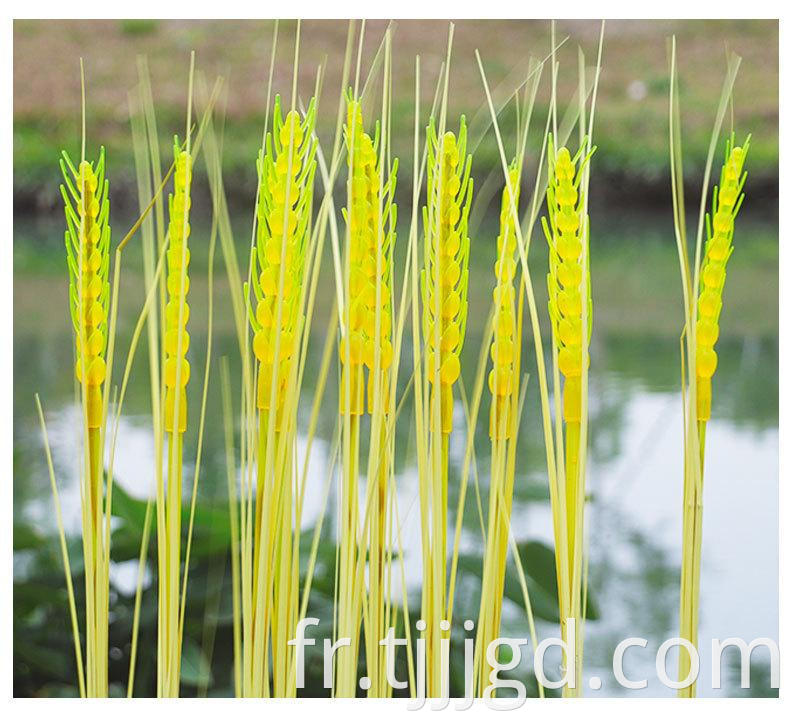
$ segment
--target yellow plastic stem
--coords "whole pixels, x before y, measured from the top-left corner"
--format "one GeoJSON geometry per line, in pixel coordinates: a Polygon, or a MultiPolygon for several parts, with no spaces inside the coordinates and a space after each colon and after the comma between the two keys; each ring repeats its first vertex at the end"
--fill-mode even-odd
{"type": "MultiPolygon", "coordinates": [[[[696,648],[698,644],[698,628],[702,539],[702,516],[703,512],[702,493],[702,481],[704,477],[704,460],[706,427],[707,421],[697,421],[700,453],[700,484],[698,489],[693,482],[684,481],[683,545],[681,580],[680,636],[688,641],[696,648]]],[[[688,653],[682,648],[679,653],[678,672],[678,681],[687,677],[690,670],[690,658],[688,653]]],[[[696,696],[696,682],[678,690],[678,697],[692,698],[696,696]]]]}
{"type": "Polygon", "coordinates": [[[570,576],[569,581],[573,583],[574,566],[573,567],[576,532],[576,504],[580,490],[579,483],[578,463],[579,459],[580,423],[573,421],[566,423],[565,430],[566,456],[566,509],[568,542],[567,546],[569,555],[568,564],[570,576]]]}

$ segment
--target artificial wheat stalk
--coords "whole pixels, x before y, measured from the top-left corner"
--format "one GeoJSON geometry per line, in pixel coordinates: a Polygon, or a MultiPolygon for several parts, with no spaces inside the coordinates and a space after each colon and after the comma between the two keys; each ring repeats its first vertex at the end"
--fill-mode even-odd
{"type": "Polygon", "coordinates": [[[106,361],[109,288],[108,277],[110,240],[108,182],[105,178],[105,157],[103,147],[95,167],[84,158],[84,139],[82,157],[77,169],[65,151],[60,164],[64,180],[61,191],[64,201],[67,228],[65,236],[70,282],[70,307],[76,342],[76,377],[79,384],[84,432],[84,461],[81,479],[82,530],[85,571],[86,613],[86,660],[84,693],[89,697],[106,697],[108,689],[107,666],[109,607],[109,540],[104,525],[104,516],[110,512],[104,477],[103,452],[106,409],[102,388],[107,374],[106,361]]]}
{"type": "MultiPolygon", "coordinates": [[[[348,206],[344,211],[347,229],[347,253],[344,314],[344,331],[339,350],[341,366],[340,411],[343,421],[343,473],[340,504],[341,514],[337,601],[337,636],[351,638],[351,646],[337,657],[335,695],[342,697],[354,697],[356,693],[356,670],[359,653],[359,635],[364,577],[361,572],[365,560],[364,541],[359,525],[359,430],[360,420],[365,411],[364,367],[367,360],[372,367],[375,360],[375,323],[377,314],[381,331],[381,310],[377,310],[376,297],[381,295],[380,264],[376,259],[383,254],[377,250],[380,179],[374,141],[364,130],[360,104],[349,91],[344,132],[349,170],[348,187],[348,206]],[[366,292],[370,284],[374,292],[366,292]]],[[[385,360],[388,368],[392,359],[391,343],[385,360]]],[[[379,401],[372,391],[368,402],[379,401]]]]}
{"type": "MultiPolygon", "coordinates": [[[[346,317],[349,341],[342,344],[340,355],[344,376],[341,387],[341,412],[348,406],[355,426],[362,411],[363,364],[367,369],[367,409],[371,417],[371,438],[369,450],[363,540],[367,540],[369,563],[368,588],[364,615],[367,671],[371,684],[367,694],[372,697],[388,697],[392,689],[387,681],[385,650],[378,642],[386,636],[390,620],[391,556],[388,546],[391,524],[390,499],[391,447],[388,420],[392,406],[390,370],[393,359],[392,332],[392,254],[395,239],[396,205],[392,202],[396,183],[397,159],[388,170],[387,181],[383,181],[387,126],[381,135],[378,124],[375,142],[365,131],[360,102],[348,94],[345,135],[351,177],[349,207],[344,213],[349,230],[349,290],[346,317]],[[344,401],[344,384],[348,384],[349,405],[344,401]]],[[[341,569],[339,615],[350,628],[358,628],[358,598],[349,596],[342,584],[343,572],[354,572],[350,587],[356,587],[364,562],[364,552],[359,552],[355,569],[352,562],[341,569]]],[[[338,687],[338,693],[352,693],[349,661],[339,660],[338,668],[345,685],[338,687]]],[[[349,486],[345,497],[356,505],[355,490],[349,486]]],[[[356,521],[349,508],[347,529],[353,535],[356,531],[349,526],[356,521]]],[[[357,458],[352,465],[359,468],[357,458]]]]}
{"type": "MultiPolygon", "coordinates": [[[[243,690],[245,696],[260,697],[269,694],[269,659],[271,655],[272,694],[277,697],[296,696],[295,676],[292,671],[293,650],[287,643],[294,635],[299,605],[299,533],[294,461],[296,445],[296,401],[294,397],[304,321],[302,310],[306,244],[310,236],[316,146],[313,137],[316,104],[312,101],[304,118],[292,109],[283,120],[279,96],[275,99],[273,131],[268,134],[258,159],[259,188],[256,240],[252,255],[251,283],[256,303],[249,313],[253,332],[253,350],[257,363],[257,471],[252,551],[246,555],[252,571],[243,575],[242,594],[249,611],[245,617],[243,690]]],[[[253,302],[247,288],[247,301],[253,302]]]]}
{"type": "Polygon", "coordinates": [[[186,357],[190,340],[186,329],[190,312],[187,297],[189,286],[188,268],[190,257],[189,249],[192,163],[190,137],[188,129],[186,148],[182,150],[177,136],[174,141],[174,192],[168,197],[169,213],[166,288],[168,298],[165,310],[164,337],[164,431],[167,437],[167,483],[160,482],[157,495],[159,530],[158,542],[159,562],[158,697],[178,697],[180,682],[181,642],[179,623],[181,563],[181,519],[183,460],[183,437],[187,427],[187,404],[186,389],[190,376],[190,366],[186,357]]]}
{"type": "Polygon", "coordinates": [[[564,380],[561,395],[561,409],[556,420],[558,454],[561,450],[564,424],[564,455],[557,460],[561,479],[564,467],[564,491],[559,511],[565,515],[565,537],[560,537],[556,550],[558,563],[564,563],[568,573],[557,573],[568,578],[568,593],[560,592],[560,613],[564,640],[568,638],[568,619],[575,621],[575,665],[577,676],[574,687],[566,686],[565,693],[571,695],[580,690],[582,626],[583,619],[582,584],[582,548],[584,532],[585,481],[581,458],[586,449],[581,445],[582,425],[587,423],[586,406],[582,399],[589,357],[588,349],[592,323],[592,308],[589,273],[589,231],[585,196],[585,166],[594,149],[589,150],[582,160],[582,155],[589,146],[584,139],[582,147],[573,158],[565,146],[556,151],[551,135],[549,141],[549,182],[547,190],[548,222],[542,218],[544,232],[549,244],[549,263],[548,288],[553,350],[555,365],[564,380]],[[570,599],[567,606],[562,601],[563,596],[570,599]]]}
{"type": "MultiPolygon", "coordinates": [[[[711,415],[712,393],[712,378],[716,370],[718,358],[714,348],[719,336],[719,318],[722,306],[722,293],[726,277],[726,265],[732,252],[734,221],[743,201],[743,189],[747,175],[743,169],[750,141],[748,136],[743,146],[735,146],[734,133],[727,143],[718,187],[714,188],[712,210],[706,217],[707,240],[699,278],[699,293],[695,333],[696,417],[699,448],[699,483],[695,482],[690,474],[684,474],[683,536],[683,558],[681,571],[680,636],[697,648],[700,570],[702,546],[702,500],[706,428],[711,415]]],[[[690,668],[690,657],[684,649],[679,652],[679,679],[687,678],[690,668]]],[[[696,682],[678,691],[680,697],[693,697],[696,693],[696,682]]]]}
{"type": "Polygon", "coordinates": [[[491,473],[487,528],[480,605],[475,646],[476,658],[475,667],[478,696],[482,696],[492,669],[483,659],[489,644],[499,636],[515,472],[516,433],[518,425],[518,414],[521,335],[521,318],[523,306],[523,283],[517,310],[514,282],[517,270],[515,221],[511,205],[518,207],[520,184],[520,168],[517,160],[509,167],[509,187],[513,189],[512,199],[507,184],[503,191],[500,218],[500,232],[497,239],[496,284],[494,291],[494,335],[490,353],[494,365],[488,376],[488,385],[492,396],[489,426],[491,442],[491,473]]]}
{"type": "Polygon", "coordinates": [[[441,640],[449,638],[449,619],[447,615],[447,497],[449,437],[453,427],[453,386],[460,374],[459,354],[462,348],[466,327],[469,249],[468,218],[472,198],[471,157],[466,154],[466,123],[462,116],[458,137],[447,131],[438,138],[433,118],[428,129],[427,204],[423,212],[425,235],[422,278],[423,298],[423,333],[426,344],[426,375],[431,387],[429,407],[430,444],[427,471],[420,476],[420,501],[424,543],[423,556],[422,617],[426,623],[426,652],[427,690],[432,697],[440,697],[449,682],[441,667],[441,640]]]}

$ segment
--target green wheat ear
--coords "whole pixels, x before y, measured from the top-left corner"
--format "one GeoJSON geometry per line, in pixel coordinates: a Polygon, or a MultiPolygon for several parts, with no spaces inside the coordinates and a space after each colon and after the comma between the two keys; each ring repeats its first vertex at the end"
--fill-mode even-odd
{"type": "Polygon", "coordinates": [[[75,335],[77,361],[75,370],[77,378],[87,389],[87,419],[89,428],[100,428],[102,417],[102,395],[101,388],[106,376],[105,352],[107,345],[107,328],[109,289],[108,277],[110,240],[109,213],[109,183],[105,176],[105,151],[102,146],[95,169],[92,163],[83,160],[77,169],[64,149],[60,163],[64,181],[60,188],[64,203],[66,222],[65,242],[69,275],[69,303],[75,335]]]}
{"type": "Polygon", "coordinates": [[[252,260],[251,286],[257,303],[253,311],[248,287],[247,299],[250,309],[250,322],[254,332],[253,350],[259,365],[257,408],[268,411],[273,397],[279,420],[287,391],[290,363],[296,351],[299,319],[300,295],[304,277],[306,244],[309,238],[317,146],[313,138],[315,119],[315,98],[311,102],[303,119],[294,109],[283,119],[280,95],[275,98],[273,129],[266,137],[265,150],[259,153],[257,167],[260,190],[257,211],[257,231],[252,260]],[[277,388],[271,388],[275,365],[279,366],[277,388]]]}
{"type": "Polygon", "coordinates": [[[726,265],[732,253],[732,242],[734,230],[734,222],[744,199],[743,190],[747,175],[743,170],[751,139],[750,134],[742,146],[735,146],[734,132],[726,144],[725,158],[720,177],[720,184],[714,189],[712,211],[706,217],[707,240],[700,278],[700,289],[696,335],[697,415],[699,421],[710,420],[712,395],[711,380],[717,366],[717,356],[714,347],[719,336],[719,318],[722,306],[722,293],[726,278],[726,265]]]}

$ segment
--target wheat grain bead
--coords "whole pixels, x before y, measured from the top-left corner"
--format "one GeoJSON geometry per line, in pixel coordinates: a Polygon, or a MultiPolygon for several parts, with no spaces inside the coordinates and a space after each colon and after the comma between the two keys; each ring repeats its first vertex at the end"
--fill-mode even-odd
{"type": "Polygon", "coordinates": [[[165,385],[169,388],[175,388],[177,379],[180,381],[181,387],[185,387],[188,383],[190,375],[190,363],[184,358],[180,358],[180,377],[176,378],[179,371],[179,359],[175,357],[168,357],[165,362],[165,385]]]}
{"type": "Polygon", "coordinates": [[[726,274],[723,264],[712,262],[707,263],[703,272],[703,280],[706,287],[711,288],[719,289],[723,286],[726,274]]]}
{"type": "Polygon", "coordinates": [[[165,348],[168,355],[173,356],[177,356],[179,353],[179,338],[180,336],[181,349],[180,354],[185,356],[189,348],[190,338],[189,333],[185,330],[179,333],[178,329],[174,328],[167,331],[165,335],[165,348]]]}
{"type": "Polygon", "coordinates": [[[730,244],[726,238],[719,236],[714,236],[714,237],[709,244],[708,251],[709,258],[715,261],[722,262],[726,260],[728,256],[730,244]]]}
{"type": "Polygon", "coordinates": [[[712,348],[706,347],[698,347],[696,360],[697,370],[697,376],[704,378],[711,378],[715,372],[717,365],[717,354],[712,348]]]}
{"type": "Polygon", "coordinates": [[[179,321],[179,317],[181,314],[181,321],[183,325],[187,325],[190,311],[188,302],[183,302],[183,313],[182,313],[180,300],[176,298],[168,301],[165,311],[166,315],[166,321],[167,325],[177,325],[179,321]]]}
{"type": "Polygon", "coordinates": [[[458,378],[460,374],[460,363],[458,357],[454,354],[449,354],[442,362],[440,373],[440,382],[445,385],[452,385],[458,378]]]}
{"type": "Polygon", "coordinates": [[[171,297],[179,297],[188,293],[189,287],[189,277],[186,273],[170,273],[167,280],[167,290],[171,297]]]}
{"type": "Polygon", "coordinates": [[[558,363],[561,373],[567,377],[581,376],[581,348],[577,345],[561,347],[558,356],[558,363]]]}
{"type": "Polygon", "coordinates": [[[700,319],[697,324],[696,334],[697,340],[697,345],[702,346],[713,347],[717,341],[719,336],[719,327],[717,323],[707,319],[700,319]]]}
{"type": "Polygon", "coordinates": [[[699,311],[701,316],[708,318],[716,318],[721,308],[721,300],[719,294],[711,290],[706,290],[700,295],[699,302],[699,311]]]}
{"type": "Polygon", "coordinates": [[[561,259],[565,261],[576,261],[581,254],[582,248],[581,242],[578,237],[571,235],[561,235],[557,241],[557,251],[561,259]]]}

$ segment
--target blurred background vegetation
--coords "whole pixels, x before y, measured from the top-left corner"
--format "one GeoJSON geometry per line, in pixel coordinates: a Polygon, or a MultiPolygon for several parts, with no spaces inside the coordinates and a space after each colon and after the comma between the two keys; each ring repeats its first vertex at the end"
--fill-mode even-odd
{"type": "MultiPolygon", "coordinates": [[[[735,91],[735,127],[740,137],[753,133],[746,194],[728,270],[709,454],[711,465],[703,563],[701,639],[739,635],[747,638],[777,635],[778,322],[778,23],[770,21],[660,21],[607,21],[596,123],[591,199],[591,267],[595,315],[590,382],[590,619],[585,650],[590,668],[604,679],[603,694],[619,694],[611,676],[611,652],[619,639],[636,633],[657,642],[676,633],[679,551],[679,337],[682,314],[668,175],[666,37],[677,34],[688,199],[696,198],[725,67],[725,47],[744,56],[735,91]]],[[[272,23],[260,21],[16,21],[14,29],[14,693],[22,696],[75,695],[75,671],[49,487],[32,393],[42,394],[66,519],[79,605],[82,583],[75,470],[72,348],[57,159],[62,148],[79,154],[79,56],[86,66],[89,156],[102,144],[107,147],[114,237],[120,238],[133,219],[136,201],[127,93],[137,82],[136,56],[148,57],[164,160],[169,159],[173,133],[182,133],[190,49],[210,81],[220,73],[229,83],[223,162],[238,252],[245,259],[255,190],[255,162],[263,126],[272,23]]],[[[547,21],[461,21],[456,24],[450,92],[451,126],[461,112],[471,121],[477,194],[470,274],[470,315],[462,363],[465,382],[472,381],[493,281],[501,171],[493,134],[474,122],[485,101],[473,50],[479,47],[491,87],[512,87],[530,54],[543,59],[550,49],[547,21]]],[[[182,693],[227,696],[233,692],[227,513],[219,388],[214,381],[210,393],[187,612],[182,693]]],[[[119,437],[114,511],[110,688],[123,695],[142,515],[152,476],[149,395],[144,341],[132,375],[119,437]]],[[[529,381],[512,517],[542,638],[557,633],[552,551],[537,385],[529,381]]],[[[397,21],[393,44],[393,145],[401,160],[399,237],[405,239],[409,212],[415,53],[422,57],[423,112],[430,100],[447,41],[447,21],[397,21]]],[[[304,99],[313,89],[318,64],[327,68],[319,112],[322,140],[333,133],[347,28],[345,21],[305,21],[298,87],[304,99]]],[[[191,267],[191,358],[196,378],[204,368],[210,204],[199,162],[196,174],[191,267]]],[[[474,617],[479,596],[480,532],[476,500],[467,501],[456,618],[474,617]]],[[[144,579],[137,694],[148,695],[155,687],[156,591],[154,539],[144,579]]],[[[577,46],[594,62],[600,23],[560,20],[560,97],[567,103],[576,84],[577,46]]],[[[125,253],[117,347],[124,355],[143,297],[140,245],[132,242],[125,253]]],[[[334,578],[333,507],[330,502],[309,610],[327,631],[331,616],[334,578]]],[[[236,378],[235,342],[224,268],[217,253],[213,360],[227,354],[236,378]]],[[[336,411],[336,390],[331,382],[322,407],[315,450],[315,498],[321,497],[336,411]]],[[[413,428],[406,419],[398,427],[396,471],[409,509],[413,493],[413,428]]],[[[331,302],[318,302],[301,410],[308,413],[331,302]]],[[[295,23],[281,22],[273,88],[289,96],[295,23]]],[[[510,579],[502,633],[523,636],[527,632],[519,587],[510,579]]],[[[540,309],[545,307],[546,246],[537,233],[529,256],[540,309]]],[[[482,507],[487,507],[488,438],[483,421],[475,431],[482,507]]],[[[544,75],[527,153],[534,159],[548,103],[548,77],[544,75]]],[[[368,22],[363,67],[368,67],[387,24],[368,22]]],[[[752,694],[771,695],[764,658],[755,653],[752,694]]],[[[308,694],[323,694],[321,658],[308,654],[308,694]]],[[[464,433],[459,432],[451,472],[451,493],[457,492],[464,433]]],[[[720,694],[741,695],[734,666],[720,694]]],[[[513,108],[501,114],[506,143],[512,143],[513,108]]],[[[331,273],[324,269],[320,281],[321,298],[333,296],[331,273]]],[[[525,339],[525,371],[534,375],[534,351],[525,339]]],[[[419,577],[419,552],[404,559],[419,577]]],[[[410,598],[418,602],[420,588],[409,579],[410,598]]],[[[662,692],[652,680],[647,695],[662,692]]],[[[308,547],[314,507],[303,546],[308,547]]]]}
{"type": "MultiPolygon", "coordinates": [[[[115,21],[16,21],[14,33],[14,151],[15,205],[50,205],[59,201],[53,163],[60,148],[75,150],[79,136],[79,57],[84,56],[87,76],[89,139],[107,145],[109,166],[115,186],[133,181],[126,92],[136,83],[136,55],[146,54],[150,66],[161,129],[182,132],[189,50],[196,49],[198,66],[210,77],[221,73],[229,84],[228,125],[224,150],[227,186],[231,195],[247,197],[254,193],[254,157],[262,129],[273,24],[263,21],[115,21]]],[[[705,159],[714,109],[725,73],[725,47],[744,57],[735,92],[736,129],[755,134],[749,162],[751,192],[758,186],[776,198],[778,158],[778,23],[770,21],[650,21],[608,21],[596,121],[596,190],[618,197],[663,200],[668,196],[667,109],[668,83],[666,38],[677,35],[687,173],[695,177],[705,159]]],[[[486,103],[473,51],[479,48],[492,89],[523,65],[529,53],[543,60],[550,50],[547,21],[461,21],[456,23],[450,93],[450,118],[464,112],[470,120],[486,103]]],[[[413,126],[414,56],[421,54],[423,105],[430,102],[438,71],[446,53],[447,21],[397,21],[393,42],[393,148],[405,164],[401,177],[408,177],[413,126]]],[[[299,86],[304,98],[314,88],[317,65],[324,65],[322,130],[333,131],[347,29],[344,21],[304,21],[299,86]]],[[[576,83],[577,43],[585,50],[589,65],[594,63],[599,29],[598,21],[558,21],[557,39],[570,38],[560,50],[560,97],[568,99],[576,83]]],[[[274,88],[289,93],[295,23],[282,22],[274,78],[274,88]]],[[[495,147],[490,134],[475,154],[475,171],[479,174],[499,166],[495,147]]],[[[367,67],[380,41],[386,22],[370,21],[362,67],[367,67]]],[[[536,108],[538,118],[548,103],[548,84],[544,83],[536,108]]]]}

